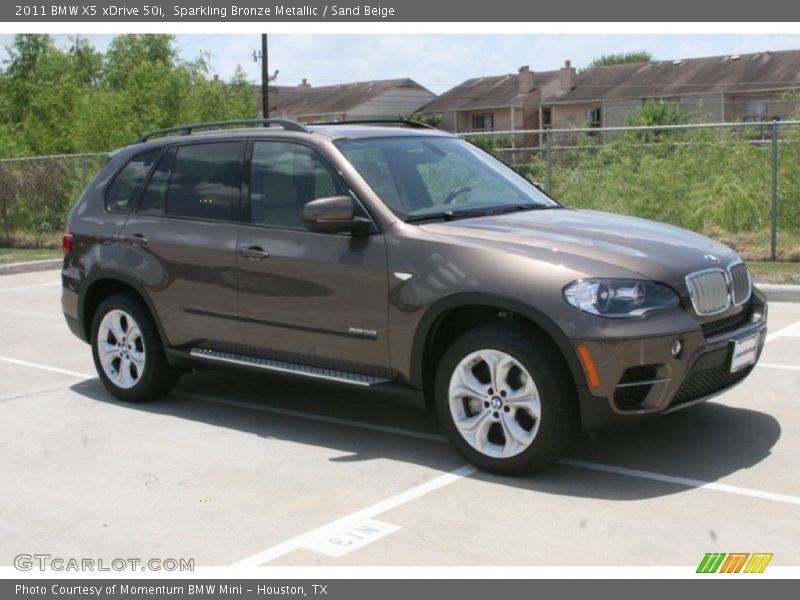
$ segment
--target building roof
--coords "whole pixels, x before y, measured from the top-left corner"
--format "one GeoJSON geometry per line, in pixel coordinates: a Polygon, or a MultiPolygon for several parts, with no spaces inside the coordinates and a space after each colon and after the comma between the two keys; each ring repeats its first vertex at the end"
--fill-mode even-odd
{"type": "Polygon", "coordinates": [[[787,89],[800,87],[800,50],[709,57],[679,60],[644,62],[593,68],[577,77],[577,86],[551,102],[555,104],[629,98],[655,98],[696,94],[731,92],[752,92],[787,89]]]}
{"type": "Polygon", "coordinates": [[[347,83],[330,86],[299,86],[295,87],[283,86],[270,87],[270,114],[274,116],[287,115],[297,117],[345,113],[362,104],[393,90],[409,89],[418,90],[433,98],[434,94],[410,78],[347,83]]]}
{"type": "MultiPolygon", "coordinates": [[[[519,95],[519,74],[509,74],[505,75],[482,77],[469,79],[445,92],[417,111],[421,113],[437,113],[486,108],[506,107],[515,104],[526,95],[519,95]]],[[[534,72],[534,89],[532,93],[551,87],[551,83],[559,81],[560,71],[549,71],[545,72],[534,72]]]]}

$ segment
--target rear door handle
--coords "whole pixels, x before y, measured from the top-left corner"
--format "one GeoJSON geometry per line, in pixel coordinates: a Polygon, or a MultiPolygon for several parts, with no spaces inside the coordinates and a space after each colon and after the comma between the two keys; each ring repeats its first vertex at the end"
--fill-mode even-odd
{"type": "Polygon", "coordinates": [[[269,253],[262,248],[258,246],[253,246],[245,248],[238,248],[238,254],[251,260],[260,260],[270,257],[269,253]]]}
{"type": "Polygon", "coordinates": [[[142,245],[146,244],[148,240],[141,234],[137,233],[137,234],[130,235],[125,237],[124,240],[127,242],[134,244],[142,245]]]}

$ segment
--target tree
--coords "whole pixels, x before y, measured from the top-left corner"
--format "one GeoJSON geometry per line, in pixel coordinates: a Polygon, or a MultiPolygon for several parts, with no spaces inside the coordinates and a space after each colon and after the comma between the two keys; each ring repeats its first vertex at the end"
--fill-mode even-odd
{"type": "Polygon", "coordinates": [[[92,46],[87,39],[80,36],[73,36],[71,39],[71,45],[68,52],[77,78],[81,83],[89,85],[94,85],[100,82],[102,76],[103,64],[103,55],[92,46]]]}
{"type": "Polygon", "coordinates": [[[658,100],[648,100],[635,115],[631,114],[626,117],[628,125],[634,126],[678,125],[685,122],[685,116],[681,111],[679,105],[675,102],[671,102],[662,99],[658,100]]]}
{"type": "Polygon", "coordinates": [[[115,37],[110,44],[106,54],[105,74],[104,82],[111,87],[118,89],[124,87],[131,73],[138,65],[145,63],[156,65],[161,65],[171,68],[175,66],[177,61],[177,51],[173,48],[174,36],[165,34],[126,34],[115,37]]]}
{"type": "Polygon", "coordinates": [[[584,68],[580,70],[581,74],[597,67],[604,66],[625,64],[641,62],[649,62],[655,60],[653,56],[650,52],[642,50],[643,51],[634,51],[605,54],[593,60],[584,68]]]}
{"type": "Polygon", "coordinates": [[[208,63],[202,55],[196,60],[180,61],[173,47],[173,37],[168,35],[121,35],[112,41],[105,55],[97,51],[85,38],[73,37],[67,51],[56,47],[47,35],[18,35],[9,47],[5,71],[0,71],[0,157],[107,151],[129,144],[143,132],[189,122],[249,118],[257,116],[255,92],[242,69],[238,68],[229,82],[210,79],[208,63]]]}
{"type": "Polygon", "coordinates": [[[442,119],[442,114],[437,114],[408,113],[398,115],[398,119],[403,120],[421,123],[434,127],[438,127],[441,123],[442,119]]]}
{"type": "Polygon", "coordinates": [[[57,51],[49,35],[37,34],[19,34],[14,37],[13,43],[5,48],[9,57],[6,61],[4,93],[4,117],[10,122],[19,122],[37,87],[45,82],[39,68],[46,57],[57,51]]]}
{"type": "Polygon", "coordinates": [[[50,36],[46,34],[19,34],[14,37],[13,45],[5,47],[9,57],[5,62],[8,66],[5,71],[10,78],[18,81],[32,78],[37,66],[42,59],[55,48],[50,36]]]}

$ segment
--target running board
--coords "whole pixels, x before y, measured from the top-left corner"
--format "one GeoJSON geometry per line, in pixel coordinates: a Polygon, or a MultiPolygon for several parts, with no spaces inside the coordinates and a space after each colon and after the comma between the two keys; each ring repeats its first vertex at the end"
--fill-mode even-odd
{"type": "Polygon", "coordinates": [[[391,381],[380,377],[360,374],[351,372],[311,366],[220,351],[200,348],[191,348],[190,356],[210,361],[262,369],[267,371],[284,373],[349,384],[353,385],[366,386],[388,383],[391,381]]]}

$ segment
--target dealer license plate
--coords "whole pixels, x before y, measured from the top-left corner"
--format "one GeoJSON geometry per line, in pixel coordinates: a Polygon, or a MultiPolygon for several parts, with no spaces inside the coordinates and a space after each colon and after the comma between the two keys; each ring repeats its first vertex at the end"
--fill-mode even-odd
{"type": "Polygon", "coordinates": [[[742,369],[755,363],[758,349],[759,334],[754,335],[743,339],[733,341],[733,350],[731,359],[730,372],[733,373],[742,369]]]}

